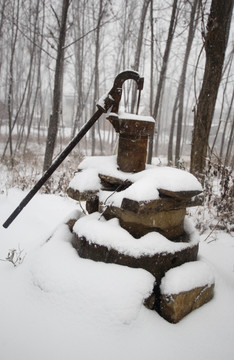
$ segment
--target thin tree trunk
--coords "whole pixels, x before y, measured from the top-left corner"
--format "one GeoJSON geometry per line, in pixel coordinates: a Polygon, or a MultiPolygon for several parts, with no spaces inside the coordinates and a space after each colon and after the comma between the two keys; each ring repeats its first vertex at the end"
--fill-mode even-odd
{"type": "MultiPolygon", "coordinates": [[[[140,58],[141,54],[142,45],[144,30],[145,19],[146,17],[148,7],[151,0],[145,0],[144,2],[143,0],[143,5],[141,13],[140,27],[139,28],[137,42],[136,50],[135,55],[135,60],[133,68],[135,71],[139,71],[140,58]]],[[[137,87],[135,86],[134,85],[132,94],[131,113],[135,112],[134,111],[135,106],[136,102],[137,92],[137,87]]]]}
{"type": "MultiPolygon", "coordinates": [[[[154,83],[154,39],[154,25],[153,20],[154,22],[153,15],[153,0],[151,0],[150,5],[150,30],[151,36],[150,55],[150,107],[150,114],[152,117],[153,111],[153,99],[154,93],[153,89],[154,83]]],[[[153,150],[153,139],[154,135],[152,134],[149,138],[148,151],[153,150]]]]}
{"type": "MultiPolygon", "coordinates": [[[[8,101],[8,116],[9,139],[10,157],[11,165],[13,168],[13,155],[12,134],[12,125],[13,105],[13,88],[14,72],[13,74],[14,66],[14,60],[16,47],[16,43],[18,34],[18,27],[13,25],[14,23],[18,24],[19,16],[19,1],[17,1],[16,10],[16,18],[14,18],[14,14],[13,12],[12,18],[13,22],[12,27],[11,50],[11,55],[9,71],[9,80],[8,101]]],[[[3,156],[4,158],[4,153],[3,156]]]]}
{"type": "MultiPolygon", "coordinates": [[[[7,4],[7,0],[2,0],[1,2],[0,19],[0,43],[1,45],[1,41],[3,37],[3,35],[2,31],[5,19],[5,9],[7,4]]],[[[2,60],[2,55],[1,53],[0,55],[0,72],[1,74],[2,60]]],[[[2,53],[2,48],[0,48],[1,52],[2,53]]]]}
{"type": "MultiPolygon", "coordinates": [[[[233,138],[234,130],[234,120],[233,118],[232,125],[229,137],[227,148],[224,164],[226,166],[228,166],[228,164],[230,160],[232,147],[233,147],[233,143],[234,137],[233,138]]],[[[233,101],[233,96],[232,98],[232,103],[233,101]]]]}
{"type": "MultiPolygon", "coordinates": [[[[94,81],[94,92],[93,109],[93,113],[95,112],[96,108],[96,101],[98,100],[99,96],[99,65],[100,45],[100,29],[101,23],[104,13],[103,0],[100,0],[99,5],[99,11],[98,18],[96,35],[95,54],[94,81]]],[[[96,143],[95,134],[95,130],[96,126],[94,125],[91,130],[92,138],[91,155],[93,156],[95,153],[95,147],[96,143]]],[[[100,144],[102,148],[100,133],[98,128],[98,131],[100,140],[100,144]]]]}
{"type": "MultiPolygon", "coordinates": [[[[159,109],[161,95],[166,76],[168,61],[170,53],[171,46],[174,35],[176,25],[177,21],[177,6],[178,0],[174,0],[173,5],[170,23],[167,39],[165,51],[164,53],[162,66],[160,74],[159,82],[157,88],[156,98],[154,107],[153,116],[157,125],[157,117],[159,109]]],[[[149,143],[149,148],[147,162],[151,163],[152,159],[153,145],[153,141],[149,143]]],[[[159,134],[156,135],[159,136],[159,134]]]]}
{"type": "MultiPolygon", "coordinates": [[[[228,85],[230,73],[231,72],[233,56],[234,52],[232,51],[230,58],[227,65],[228,65],[228,69],[227,73],[226,78],[224,89],[222,93],[222,98],[221,109],[219,117],[219,122],[218,126],[213,143],[211,149],[211,156],[213,154],[216,142],[220,129],[222,123],[222,119],[224,106],[224,99],[226,94],[226,90],[228,85]]],[[[224,142],[224,138],[222,138],[221,148],[221,150],[224,142]]],[[[222,73],[225,74],[225,71],[222,73]]],[[[220,151],[221,153],[222,155],[222,151],[220,151]]]]}
{"type": "Polygon", "coordinates": [[[150,115],[152,115],[153,111],[153,99],[154,91],[153,93],[154,78],[153,80],[154,74],[154,28],[153,9],[153,0],[151,0],[150,7],[150,24],[151,40],[150,57],[151,55],[150,62],[150,115]]]}
{"type": "Polygon", "coordinates": [[[221,161],[223,157],[223,156],[225,140],[226,138],[226,134],[228,122],[231,112],[234,99],[234,91],[233,89],[232,96],[228,112],[226,117],[225,124],[222,137],[220,152],[219,156],[220,158],[221,161]]]}
{"type": "Polygon", "coordinates": [[[176,118],[176,114],[178,107],[178,102],[179,94],[178,91],[175,99],[172,113],[172,117],[170,131],[168,147],[168,165],[172,165],[173,163],[173,145],[174,133],[176,118]]]}
{"type": "Polygon", "coordinates": [[[175,162],[176,166],[180,158],[181,137],[182,133],[183,109],[184,111],[184,96],[186,79],[186,75],[189,57],[196,28],[198,19],[195,21],[195,17],[198,4],[200,0],[193,0],[193,2],[191,5],[191,12],[190,17],[189,30],[187,42],[183,64],[182,70],[179,83],[178,89],[179,97],[178,95],[179,101],[179,108],[177,122],[177,132],[175,152],[175,162]]]}
{"type": "Polygon", "coordinates": [[[54,80],[53,103],[52,112],[50,119],[47,138],[45,154],[44,160],[43,171],[45,171],[51,166],[57,136],[59,120],[60,108],[62,96],[63,88],[62,90],[63,83],[64,61],[64,47],[66,35],[66,26],[68,10],[70,4],[70,0],[63,0],[62,10],[61,21],[57,53],[55,73],[54,80]]]}

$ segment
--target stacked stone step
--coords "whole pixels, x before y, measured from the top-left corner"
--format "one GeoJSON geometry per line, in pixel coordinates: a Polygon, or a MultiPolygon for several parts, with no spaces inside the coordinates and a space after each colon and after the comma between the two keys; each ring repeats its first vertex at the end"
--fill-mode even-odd
{"type": "MultiPolygon", "coordinates": [[[[80,227],[82,219],[78,220],[73,229],[74,235],[73,246],[81,257],[108,263],[114,263],[135,268],[142,268],[154,275],[156,281],[154,293],[145,303],[149,308],[154,308],[168,321],[176,323],[188,313],[211,299],[213,295],[214,281],[206,281],[207,271],[200,266],[200,273],[204,279],[203,283],[197,281],[196,267],[190,266],[190,275],[193,279],[191,288],[185,289],[178,287],[175,293],[169,286],[166,293],[160,285],[166,281],[168,272],[177,271],[187,263],[197,262],[198,246],[198,241],[194,240],[194,234],[185,230],[184,224],[186,208],[201,205],[202,201],[201,190],[194,189],[175,191],[162,187],[155,189],[159,195],[149,200],[142,200],[138,201],[124,196],[119,206],[107,200],[116,192],[120,193],[133,185],[131,174],[136,172],[140,173],[145,170],[145,164],[148,136],[152,133],[154,125],[151,119],[140,119],[136,117],[129,119],[126,115],[121,117],[116,114],[110,114],[109,119],[119,135],[119,146],[114,177],[112,173],[97,171],[97,187],[79,189],[75,186],[70,185],[68,189],[68,196],[80,202],[85,201],[91,228],[99,220],[91,215],[98,212],[107,222],[114,218],[118,219],[120,228],[125,229],[129,234],[130,243],[136,241],[141,241],[148,233],[155,234],[155,252],[148,254],[142,251],[138,257],[118,249],[115,243],[108,239],[108,247],[105,242],[97,242],[89,237],[84,230],[80,233],[80,227]],[[174,243],[172,250],[157,251],[157,233],[164,237],[166,242],[174,243]],[[102,200],[105,192],[106,199],[102,200]]],[[[84,174],[86,170],[81,163],[75,177],[84,174]]],[[[103,157],[105,163],[107,157],[103,157]]],[[[102,236],[105,238],[105,231],[102,236]]]]}

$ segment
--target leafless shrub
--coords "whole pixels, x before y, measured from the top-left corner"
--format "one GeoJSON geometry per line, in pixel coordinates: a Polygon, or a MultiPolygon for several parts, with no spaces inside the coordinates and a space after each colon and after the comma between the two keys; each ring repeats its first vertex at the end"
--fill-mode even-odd
{"type": "MultiPolygon", "coordinates": [[[[16,187],[22,190],[27,190],[32,188],[38,181],[42,175],[41,169],[42,169],[42,155],[37,155],[31,151],[28,151],[25,157],[16,156],[13,169],[5,160],[3,165],[1,163],[1,172],[5,174],[4,181],[2,179],[1,189],[7,191],[8,189],[16,187]]],[[[69,183],[72,178],[74,173],[77,169],[78,164],[79,164],[84,155],[75,153],[74,155],[70,155],[70,157],[64,161],[43,187],[42,186],[41,193],[48,193],[57,194],[61,195],[65,193],[69,183]]]]}
{"type": "Polygon", "coordinates": [[[209,229],[214,230],[223,230],[229,233],[234,230],[233,221],[233,183],[232,172],[231,168],[227,167],[220,163],[213,163],[209,160],[204,182],[204,203],[202,208],[201,206],[195,214],[196,218],[196,227],[200,230],[200,234],[209,229]]]}
{"type": "Polygon", "coordinates": [[[11,263],[15,267],[19,265],[23,262],[26,255],[26,254],[27,253],[23,254],[24,250],[22,250],[21,251],[20,246],[18,246],[18,249],[11,249],[9,250],[7,255],[5,259],[0,259],[2,261],[6,261],[11,263]]]}

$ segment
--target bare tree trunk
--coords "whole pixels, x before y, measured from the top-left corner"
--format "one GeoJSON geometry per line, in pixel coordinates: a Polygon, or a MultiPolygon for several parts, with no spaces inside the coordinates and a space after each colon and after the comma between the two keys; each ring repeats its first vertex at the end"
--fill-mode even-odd
{"type": "Polygon", "coordinates": [[[12,134],[12,127],[13,105],[13,88],[14,72],[13,74],[14,66],[14,60],[16,47],[16,43],[18,34],[18,27],[13,24],[18,24],[19,16],[19,1],[17,1],[16,8],[16,17],[13,11],[12,18],[12,27],[11,48],[11,54],[9,72],[9,79],[8,100],[8,118],[9,138],[8,136],[9,141],[10,155],[11,166],[13,166],[13,155],[12,134]]]}
{"type": "Polygon", "coordinates": [[[219,156],[221,161],[223,158],[224,147],[226,135],[228,122],[231,112],[234,99],[234,91],[233,89],[232,96],[228,112],[226,117],[225,124],[222,137],[220,152],[219,156]]]}
{"type": "Polygon", "coordinates": [[[154,28],[153,9],[153,0],[151,0],[150,7],[150,24],[151,40],[151,44],[150,53],[151,57],[150,62],[150,115],[152,115],[153,111],[153,99],[154,91],[153,93],[154,77],[154,28]]]}
{"type": "Polygon", "coordinates": [[[0,16],[0,47],[1,45],[0,50],[1,50],[0,59],[0,72],[1,74],[2,60],[2,50],[1,46],[2,48],[1,41],[3,36],[2,31],[5,19],[5,9],[7,4],[7,0],[3,0],[1,1],[0,16]]]}
{"type": "Polygon", "coordinates": [[[179,94],[178,91],[175,99],[172,113],[172,117],[170,131],[168,147],[168,165],[172,165],[173,163],[173,144],[174,132],[176,120],[176,114],[178,107],[178,102],[179,94]]]}
{"type": "MultiPolygon", "coordinates": [[[[93,113],[95,112],[96,108],[96,101],[98,100],[99,96],[99,65],[100,45],[100,30],[102,19],[104,15],[105,4],[103,7],[103,0],[100,0],[99,5],[99,11],[98,18],[96,36],[95,53],[95,57],[94,78],[94,92],[93,109],[93,113]]],[[[95,134],[95,130],[96,126],[94,124],[91,130],[92,138],[91,155],[93,156],[95,153],[95,147],[96,143],[95,134]]],[[[99,128],[98,128],[101,149],[102,149],[102,145],[99,128]]]]}
{"type": "Polygon", "coordinates": [[[66,35],[66,26],[68,10],[70,4],[70,0],[63,0],[62,8],[61,23],[60,28],[58,45],[57,52],[56,64],[54,80],[53,103],[52,113],[49,124],[46,146],[45,155],[44,160],[43,171],[45,171],[51,166],[55,145],[57,136],[59,120],[60,108],[62,96],[63,88],[64,57],[64,47],[66,35]]]}
{"type": "MultiPolygon", "coordinates": [[[[32,38],[30,41],[30,58],[28,74],[28,85],[25,110],[22,123],[21,124],[20,130],[15,148],[14,152],[15,154],[17,150],[19,150],[21,145],[23,141],[23,137],[25,129],[26,120],[29,119],[30,115],[30,107],[32,99],[33,87],[33,85],[35,81],[34,77],[35,75],[35,66],[36,44],[36,40],[38,29],[39,4],[39,0],[37,0],[36,6],[35,9],[35,18],[29,18],[29,22],[34,24],[32,38]]],[[[24,147],[25,149],[26,142],[24,143],[24,147]]],[[[30,14],[31,16],[31,11],[30,14]]]]}
{"type": "Polygon", "coordinates": [[[84,90],[83,92],[84,85],[83,83],[85,59],[84,58],[84,38],[82,38],[85,32],[85,20],[84,22],[85,17],[84,15],[86,3],[77,2],[73,2],[73,16],[76,22],[74,28],[74,33],[76,38],[81,38],[81,40],[75,43],[75,73],[76,79],[77,101],[77,106],[75,111],[75,115],[72,132],[72,137],[74,137],[80,121],[84,106],[84,90]],[[80,15],[83,14],[83,16],[80,15]]]}
{"type": "MultiPolygon", "coordinates": [[[[168,62],[172,42],[174,35],[176,25],[177,21],[177,6],[178,0],[174,0],[173,5],[170,23],[167,39],[165,51],[164,50],[163,62],[160,74],[159,82],[157,88],[156,98],[154,107],[153,116],[157,125],[157,117],[159,109],[161,95],[163,87],[165,80],[168,62]]],[[[152,159],[153,145],[153,141],[151,141],[149,145],[149,148],[147,162],[151,163],[152,159]]]]}
{"type": "MultiPolygon", "coordinates": [[[[139,30],[138,33],[137,44],[136,48],[134,65],[133,69],[136,71],[139,71],[140,59],[144,30],[145,20],[147,12],[148,6],[151,0],[145,0],[144,2],[143,0],[143,5],[141,13],[141,17],[139,30]]],[[[137,88],[135,85],[133,88],[132,96],[131,111],[132,114],[134,112],[135,104],[136,104],[137,88]]]]}
{"type": "MultiPolygon", "coordinates": [[[[234,133],[234,121],[232,121],[232,126],[230,132],[227,148],[224,164],[226,166],[228,166],[228,164],[230,160],[231,155],[231,151],[233,147],[234,133]]],[[[232,98],[232,103],[233,101],[233,96],[232,98]]]]}
{"type": "Polygon", "coordinates": [[[189,57],[196,28],[198,19],[198,16],[196,20],[195,21],[195,17],[198,4],[201,0],[193,0],[191,7],[190,21],[189,26],[189,30],[187,42],[183,64],[182,70],[179,82],[178,90],[179,108],[177,122],[177,132],[175,152],[175,163],[177,166],[180,156],[181,139],[182,131],[183,112],[184,108],[184,96],[186,79],[186,75],[189,57]]]}
{"type": "Polygon", "coordinates": [[[161,134],[161,130],[162,114],[162,106],[164,94],[165,86],[164,87],[165,83],[164,81],[163,87],[161,93],[160,101],[159,106],[159,108],[157,116],[157,136],[155,140],[154,156],[157,157],[160,155],[159,152],[159,146],[161,134]]]}
{"type": "MultiPolygon", "coordinates": [[[[150,107],[150,113],[151,117],[153,113],[153,99],[154,93],[153,89],[154,81],[154,38],[154,28],[153,9],[153,0],[151,0],[150,5],[150,29],[151,37],[150,56],[150,107]]],[[[153,135],[154,137],[153,133],[149,138],[149,142],[148,147],[149,151],[153,152],[153,135]]]]}
{"type": "MultiPolygon", "coordinates": [[[[232,51],[232,52],[229,59],[227,63],[227,72],[225,84],[222,95],[221,111],[220,111],[218,128],[217,129],[213,143],[210,151],[211,155],[213,154],[217,138],[222,124],[222,120],[224,105],[224,101],[229,80],[230,73],[232,68],[232,63],[234,51],[232,51]]],[[[223,134],[220,152],[220,160],[222,157],[222,149],[224,144],[225,132],[224,130],[223,134]]],[[[225,124],[225,129],[226,127],[226,122],[225,124]]],[[[225,71],[222,73],[225,74],[225,71]]]]}
{"type": "Polygon", "coordinates": [[[194,119],[194,128],[192,142],[190,171],[199,177],[201,177],[205,168],[209,136],[219,85],[221,80],[222,70],[225,54],[228,39],[233,6],[233,0],[227,0],[223,1],[217,0],[212,0],[209,18],[208,17],[207,32],[205,40],[206,60],[203,82],[199,97],[194,119]]]}
{"type": "MultiPolygon", "coordinates": [[[[37,66],[36,87],[35,91],[33,104],[27,131],[26,139],[25,140],[23,153],[25,154],[30,134],[33,121],[34,114],[36,106],[36,103],[38,99],[38,94],[40,94],[41,84],[41,66],[42,54],[43,34],[44,28],[45,16],[44,11],[45,5],[43,2],[43,14],[42,19],[41,34],[39,43],[39,47],[36,52],[37,52],[38,61],[37,66]]],[[[39,12],[39,6],[40,0],[37,0],[36,9],[36,24],[38,21],[38,17],[37,12],[39,12]]],[[[36,33],[36,26],[35,24],[34,31],[34,39],[35,43],[37,38],[36,33]]],[[[43,111],[41,108],[41,112],[43,111]]]]}

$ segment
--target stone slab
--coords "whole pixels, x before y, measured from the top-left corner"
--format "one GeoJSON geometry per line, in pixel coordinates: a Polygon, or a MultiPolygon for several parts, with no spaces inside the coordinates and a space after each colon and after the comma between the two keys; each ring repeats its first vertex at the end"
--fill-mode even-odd
{"type": "Polygon", "coordinates": [[[67,193],[69,197],[77,201],[88,201],[96,199],[98,192],[99,191],[88,191],[80,192],[80,191],[75,189],[71,187],[70,186],[67,190],[67,193]]]}
{"type": "Polygon", "coordinates": [[[182,235],[184,231],[184,220],[186,209],[173,210],[169,211],[154,212],[143,214],[139,214],[125,209],[121,209],[117,207],[111,206],[107,206],[103,214],[107,220],[116,217],[119,219],[121,227],[122,227],[135,237],[138,238],[152,231],[157,231],[167,238],[172,240],[182,235]]]}
{"type": "Polygon", "coordinates": [[[186,291],[176,294],[168,294],[160,296],[160,306],[159,311],[160,315],[168,321],[172,323],[177,323],[188,314],[194,310],[200,307],[212,299],[214,290],[214,284],[210,285],[206,285],[202,286],[186,291]]]}
{"type": "Polygon", "coordinates": [[[94,243],[89,242],[84,236],[79,236],[76,234],[74,234],[74,238],[72,244],[77,251],[80,257],[90,259],[95,261],[99,261],[107,263],[113,263],[121,265],[128,266],[134,268],[140,268],[144,269],[148,271],[156,278],[156,282],[160,284],[161,279],[169,269],[176,267],[183,264],[187,262],[194,261],[197,259],[198,248],[199,244],[190,245],[182,250],[173,252],[174,253],[166,252],[156,253],[152,256],[148,255],[143,255],[138,258],[122,253],[108,246],[108,247],[94,243]]]}
{"type": "Polygon", "coordinates": [[[184,209],[188,207],[198,206],[202,205],[203,201],[203,196],[196,196],[191,199],[189,198],[180,199],[182,198],[170,197],[172,198],[166,197],[148,201],[140,201],[132,200],[127,198],[123,198],[121,206],[122,209],[131,211],[137,214],[149,214],[155,212],[169,211],[173,210],[184,209]]]}

